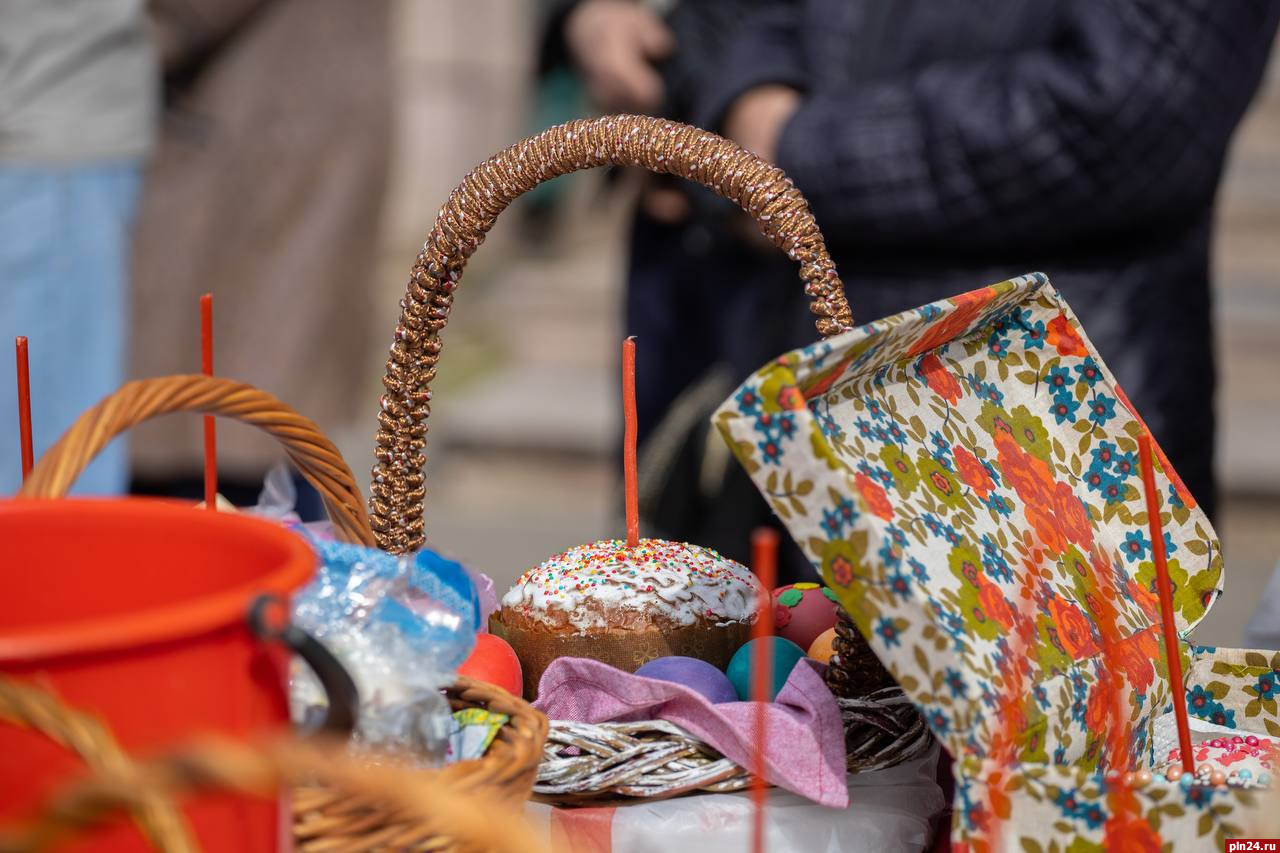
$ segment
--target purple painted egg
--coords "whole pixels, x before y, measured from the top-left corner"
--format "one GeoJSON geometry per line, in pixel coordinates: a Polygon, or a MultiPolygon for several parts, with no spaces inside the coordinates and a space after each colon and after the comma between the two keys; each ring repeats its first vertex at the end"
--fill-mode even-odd
{"type": "Polygon", "coordinates": [[[808,649],[818,637],[826,631],[835,627],[837,621],[838,607],[830,590],[815,583],[797,583],[778,588],[774,592],[774,614],[776,634],[793,642],[803,649],[808,649]]]}
{"type": "Polygon", "coordinates": [[[728,677],[713,665],[700,659],[681,656],[669,656],[650,661],[634,672],[639,676],[676,683],[696,691],[712,703],[717,703],[737,701],[737,694],[728,677]]]}

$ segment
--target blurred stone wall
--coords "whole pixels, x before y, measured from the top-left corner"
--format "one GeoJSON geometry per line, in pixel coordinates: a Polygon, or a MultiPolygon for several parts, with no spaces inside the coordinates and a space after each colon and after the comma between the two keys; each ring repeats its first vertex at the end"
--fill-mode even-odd
{"type": "MultiPolygon", "coordinates": [[[[372,336],[378,344],[367,356],[369,381],[366,393],[354,403],[354,425],[333,436],[364,486],[367,482],[373,424],[386,350],[390,345],[410,269],[449,191],[480,161],[528,133],[528,101],[531,89],[536,6],[526,0],[392,0],[390,49],[395,91],[393,147],[382,224],[381,251],[370,282],[352,284],[366,287],[374,304],[372,336]]],[[[487,267],[503,265],[504,245],[510,243],[510,229],[499,227],[468,269],[468,289],[479,289],[487,267]]]]}
{"type": "Polygon", "coordinates": [[[1214,260],[1217,289],[1218,344],[1221,386],[1218,407],[1221,429],[1219,441],[1219,468],[1227,491],[1280,497],[1280,448],[1273,442],[1280,431],[1280,61],[1273,55],[1267,82],[1237,135],[1221,192],[1214,260]]]}
{"type": "Polygon", "coordinates": [[[421,244],[447,194],[475,164],[526,134],[532,74],[535,4],[522,0],[394,0],[392,22],[392,45],[399,114],[386,226],[387,247],[421,244]]]}

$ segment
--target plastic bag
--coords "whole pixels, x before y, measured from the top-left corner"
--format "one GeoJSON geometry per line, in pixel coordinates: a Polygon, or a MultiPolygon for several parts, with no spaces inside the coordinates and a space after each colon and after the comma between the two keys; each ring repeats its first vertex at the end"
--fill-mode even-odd
{"type": "Polygon", "coordinates": [[[332,524],[327,520],[303,523],[296,512],[297,492],[288,464],[280,462],[267,472],[256,506],[244,508],[246,513],[277,521],[292,529],[302,532],[310,538],[331,541],[335,540],[332,530],[332,524]]]}
{"type": "Polygon", "coordinates": [[[278,463],[267,472],[256,506],[245,510],[253,514],[283,522],[299,522],[299,517],[295,511],[297,499],[297,491],[290,475],[289,467],[284,463],[278,463]]]}
{"type": "MultiPolygon", "coordinates": [[[[429,764],[439,764],[444,755],[451,725],[450,707],[440,691],[451,683],[458,668],[474,647],[479,605],[474,586],[461,566],[426,551],[414,557],[396,557],[373,549],[312,538],[312,544],[322,560],[315,579],[294,598],[294,621],[326,645],[349,670],[362,697],[355,741],[382,749],[407,754],[429,764]]],[[[304,720],[322,711],[325,701],[317,683],[305,668],[295,668],[290,688],[295,717],[304,720]]]]}

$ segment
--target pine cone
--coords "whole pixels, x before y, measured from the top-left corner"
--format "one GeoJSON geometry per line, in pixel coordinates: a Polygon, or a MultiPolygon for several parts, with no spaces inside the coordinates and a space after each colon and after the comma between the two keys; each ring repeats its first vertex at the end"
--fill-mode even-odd
{"type": "Polygon", "coordinates": [[[833,653],[825,678],[827,685],[837,698],[858,698],[896,684],[892,677],[880,662],[845,611],[840,609],[835,630],[836,634],[833,644],[833,653]]]}

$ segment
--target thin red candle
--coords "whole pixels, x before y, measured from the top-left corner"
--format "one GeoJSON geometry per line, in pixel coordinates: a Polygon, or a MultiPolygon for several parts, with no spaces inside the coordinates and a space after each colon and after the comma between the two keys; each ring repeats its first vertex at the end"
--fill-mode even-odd
{"type": "Polygon", "coordinates": [[[21,449],[21,467],[23,482],[27,478],[34,464],[31,412],[28,348],[28,339],[24,336],[18,336],[15,340],[20,443],[21,449]]]}
{"type": "Polygon", "coordinates": [[[622,375],[624,418],[624,476],[627,546],[633,548],[639,544],[639,525],[637,467],[637,423],[635,377],[635,336],[625,338],[623,345],[623,368],[622,375]]]}
{"type": "Polygon", "coordinates": [[[1138,442],[1155,568],[1168,672],[1184,772],[1190,774],[1195,772],[1185,696],[1186,691],[1184,683],[1175,622],[1172,589],[1167,568],[1163,529],[1160,517],[1159,495],[1155,483],[1152,443],[1149,433],[1138,437],[1138,442]]]}
{"type": "Polygon", "coordinates": [[[752,630],[753,640],[766,640],[757,644],[752,660],[751,693],[756,712],[755,740],[752,756],[752,780],[753,820],[752,853],[765,853],[765,802],[767,794],[765,751],[767,739],[767,708],[773,671],[772,650],[767,640],[773,633],[773,590],[776,585],[779,534],[771,528],[763,527],[755,530],[752,536],[753,568],[763,590],[758,600],[757,617],[752,630]]]}
{"type": "MultiPolygon", "coordinates": [[[[204,497],[206,510],[217,511],[216,429],[214,416],[206,415],[203,422],[204,442],[204,497]]],[[[212,294],[204,294],[200,301],[202,373],[207,376],[213,376],[212,294]]]]}

